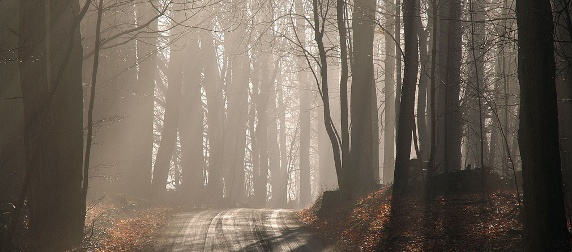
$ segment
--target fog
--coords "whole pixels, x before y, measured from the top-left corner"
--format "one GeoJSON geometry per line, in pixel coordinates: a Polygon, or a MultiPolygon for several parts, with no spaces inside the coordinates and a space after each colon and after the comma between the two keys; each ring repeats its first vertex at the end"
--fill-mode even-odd
{"type": "MultiPolygon", "coordinates": [[[[514,1],[421,1],[245,0],[82,0],[78,1],[0,0],[0,203],[14,203],[16,221],[29,214],[31,237],[39,237],[35,249],[60,236],[49,236],[42,231],[64,219],[84,224],[87,209],[107,196],[164,205],[175,203],[188,207],[220,209],[237,208],[305,209],[322,200],[323,191],[337,191],[335,202],[353,201],[392,184],[394,192],[427,195],[466,190],[487,195],[496,189],[515,190],[520,208],[523,184],[555,189],[570,195],[570,113],[569,19],[557,13],[558,5],[569,15],[568,3],[552,4],[554,29],[547,31],[530,24],[530,32],[554,37],[544,55],[552,56],[548,60],[533,54],[540,45],[527,46],[526,42],[537,39],[518,24],[514,1]],[[552,167],[545,184],[533,182],[533,171],[543,171],[538,164],[552,167]],[[527,65],[530,58],[541,64],[537,68],[527,65]],[[547,70],[549,86],[530,86],[545,82],[547,70]]],[[[78,243],[83,224],[61,228],[65,242],[54,246],[54,252],[78,243]]],[[[524,191],[525,201],[534,197],[524,191]]]]}

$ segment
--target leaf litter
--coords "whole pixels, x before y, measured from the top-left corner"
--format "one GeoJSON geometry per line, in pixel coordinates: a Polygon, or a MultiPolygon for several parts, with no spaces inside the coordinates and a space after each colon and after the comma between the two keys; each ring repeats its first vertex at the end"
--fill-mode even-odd
{"type": "Polygon", "coordinates": [[[508,190],[492,192],[488,198],[476,193],[449,194],[438,196],[431,200],[426,200],[411,196],[392,198],[391,187],[385,187],[351,203],[341,204],[336,208],[330,209],[319,215],[320,199],[311,207],[299,213],[300,220],[309,227],[312,232],[325,243],[332,246],[337,251],[522,251],[522,224],[519,205],[516,200],[516,192],[508,190]]]}

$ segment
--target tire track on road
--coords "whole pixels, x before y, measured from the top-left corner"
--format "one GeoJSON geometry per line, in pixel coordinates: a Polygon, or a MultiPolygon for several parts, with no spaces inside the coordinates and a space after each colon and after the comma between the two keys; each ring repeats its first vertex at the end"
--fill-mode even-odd
{"type": "Polygon", "coordinates": [[[197,212],[182,213],[174,217],[156,247],[156,251],[169,251],[173,252],[192,251],[270,251],[324,251],[324,247],[303,229],[301,224],[295,217],[292,210],[250,209],[238,208],[240,209],[216,210],[209,210],[197,212]]]}

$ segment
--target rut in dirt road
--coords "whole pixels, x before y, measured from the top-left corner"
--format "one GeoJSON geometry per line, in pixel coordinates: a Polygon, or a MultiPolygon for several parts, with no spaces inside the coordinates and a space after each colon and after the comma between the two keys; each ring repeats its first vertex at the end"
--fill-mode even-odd
{"type": "Polygon", "coordinates": [[[170,251],[174,252],[191,251],[329,251],[321,243],[304,230],[296,218],[294,211],[288,210],[260,209],[243,209],[211,210],[183,213],[174,217],[158,243],[155,251],[170,251]]]}

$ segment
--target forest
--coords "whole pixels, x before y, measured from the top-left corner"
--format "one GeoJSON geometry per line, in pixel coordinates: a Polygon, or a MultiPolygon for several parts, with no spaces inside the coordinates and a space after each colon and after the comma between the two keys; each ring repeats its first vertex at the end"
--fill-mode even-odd
{"type": "Polygon", "coordinates": [[[0,0],[0,251],[486,251],[572,251],[572,239],[572,1],[566,0],[63,0],[0,0]]]}

